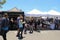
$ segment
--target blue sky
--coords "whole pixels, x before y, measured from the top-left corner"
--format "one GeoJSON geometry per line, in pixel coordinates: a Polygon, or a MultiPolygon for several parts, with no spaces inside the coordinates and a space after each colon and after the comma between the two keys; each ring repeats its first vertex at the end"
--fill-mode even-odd
{"type": "Polygon", "coordinates": [[[3,6],[2,4],[3,8],[1,9],[0,10],[8,10],[14,7],[18,7],[16,8],[21,9],[26,12],[29,11],[31,11],[33,9],[37,9],[43,11],[55,10],[60,12],[60,0],[6,0],[6,2],[3,6]]]}

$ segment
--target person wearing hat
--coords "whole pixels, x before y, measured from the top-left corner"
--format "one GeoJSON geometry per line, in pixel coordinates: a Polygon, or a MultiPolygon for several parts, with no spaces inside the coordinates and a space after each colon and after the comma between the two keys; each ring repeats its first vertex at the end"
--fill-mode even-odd
{"type": "Polygon", "coordinates": [[[9,27],[9,20],[8,15],[9,14],[5,13],[2,18],[1,27],[2,32],[2,36],[4,40],[7,40],[6,35],[8,31],[9,27]]]}

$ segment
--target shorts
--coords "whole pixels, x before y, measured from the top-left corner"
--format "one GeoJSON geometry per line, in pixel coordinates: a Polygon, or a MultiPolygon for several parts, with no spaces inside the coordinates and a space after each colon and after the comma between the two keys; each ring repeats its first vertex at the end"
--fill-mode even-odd
{"type": "Polygon", "coordinates": [[[23,31],[23,27],[18,28],[21,30],[19,31],[23,31]]]}

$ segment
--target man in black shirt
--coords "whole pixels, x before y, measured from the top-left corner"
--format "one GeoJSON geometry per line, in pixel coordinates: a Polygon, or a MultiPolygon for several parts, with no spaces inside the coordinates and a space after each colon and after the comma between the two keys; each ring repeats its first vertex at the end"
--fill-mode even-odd
{"type": "Polygon", "coordinates": [[[41,22],[40,24],[40,19],[37,19],[37,31],[40,32],[40,26],[41,22]]]}
{"type": "Polygon", "coordinates": [[[33,17],[31,17],[29,23],[30,33],[33,33],[33,29],[34,23],[33,17]]]}

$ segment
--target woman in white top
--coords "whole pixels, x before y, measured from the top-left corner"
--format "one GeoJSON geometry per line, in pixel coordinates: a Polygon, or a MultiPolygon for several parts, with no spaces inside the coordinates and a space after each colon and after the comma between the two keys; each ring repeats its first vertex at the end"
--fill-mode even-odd
{"type": "Polygon", "coordinates": [[[53,30],[55,29],[55,25],[54,21],[51,21],[50,24],[50,29],[53,30]]]}

